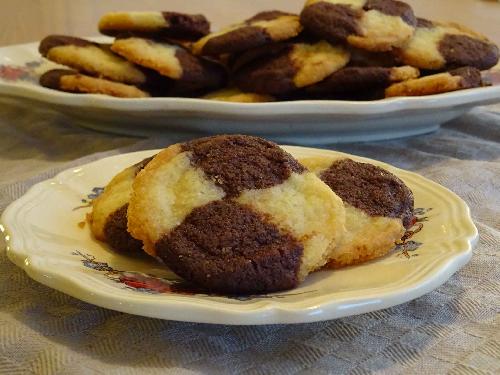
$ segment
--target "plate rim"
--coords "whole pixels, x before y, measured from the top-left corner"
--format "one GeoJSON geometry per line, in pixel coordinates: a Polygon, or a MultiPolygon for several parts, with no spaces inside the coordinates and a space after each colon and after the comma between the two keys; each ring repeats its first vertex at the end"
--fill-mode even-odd
{"type": "Polygon", "coordinates": [[[442,257],[436,260],[431,268],[431,274],[425,278],[424,282],[414,283],[411,289],[404,289],[375,293],[367,302],[367,297],[363,295],[364,303],[359,303],[360,297],[332,300],[331,293],[314,298],[324,300],[312,306],[297,307],[298,302],[286,303],[270,300],[261,300],[247,304],[228,304],[221,301],[200,302],[180,296],[171,295],[165,296],[163,304],[170,309],[168,317],[149,308],[159,304],[157,300],[141,300],[139,293],[130,306],[121,304],[119,296],[111,298],[109,293],[88,290],[74,279],[35,264],[29,258],[29,250],[14,248],[19,244],[23,244],[23,235],[19,233],[15,236],[14,214],[39,194],[44,192],[50,184],[58,181],[63,182],[66,176],[71,176],[75,168],[90,168],[106,159],[111,160],[118,157],[126,158],[141,154],[152,153],[159,150],[147,150],[110,156],[61,171],[53,177],[32,186],[19,198],[9,204],[0,218],[1,228],[6,237],[7,257],[31,278],[47,286],[89,303],[114,310],[156,318],[204,323],[220,324],[223,315],[225,324],[245,325],[291,323],[304,323],[338,318],[381,309],[407,302],[431,291],[441,285],[470,260],[473,248],[478,241],[478,231],[472,220],[469,207],[463,200],[450,190],[416,173],[404,170],[383,162],[350,154],[324,149],[293,146],[284,146],[285,150],[301,149],[314,150],[320,153],[324,152],[352,157],[357,160],[373,163],[397,172],[414,176],[451,197],[457,203],[467,222],[468,232],[454,240],[462,247],[451,257],[442,257]],[[137,311],[132,305],[139,302],[141,310],[148,303],[148,310],[137,311]],[[186,318],[186,305],[194,315],[186,318]],[[350,307],[341,306],[350,302],[350,307]],[[218,314],[206,313],[209,310],[218,314]],[[389,303],[387,294],[391,295],[389,303]],[[216,308],[224,305],[223,309],[216,308]],[[206,316],[200,317],[205,312],[206,316]],[[385,300],[381,299],[381,293],[385,300]]]}

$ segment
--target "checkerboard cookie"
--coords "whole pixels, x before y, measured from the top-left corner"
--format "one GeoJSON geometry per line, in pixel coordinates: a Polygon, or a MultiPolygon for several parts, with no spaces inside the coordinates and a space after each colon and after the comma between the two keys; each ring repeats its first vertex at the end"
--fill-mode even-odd
{"type": "Polygon", "coordinates": [[[168,37],[183,40],[195,40],[208,34],[210,29],[210,24],[204,16],[199,14],[193,15],[174,12],[144,11],[142,12],[111,12],[103,15],[99,21],[98,27],[100,32],[106,35],[117,36],[123,34],[130,34],[154,37],[168,37]]]}
{"type": "Polygon", "coordinates": [[[352,47],[348,47],[351,57],[349,62],[349,66],[360,67],[384,67],[389,68],[398,66],[403,65],[396,55],[393,51],[375,52],[352,47]]]}
{"type": "Polygon", "coordinates": [[[148,79],[148,74],[132,63],[115,54],[109,49],[109,45],[96,43],[80,38],[62,35],[50,35],[43,39],[39,46],[39,53],[48,59],[59,64],[65,65],[85,74],[118,82],[136,85],[143,85],[147,83],[148,79]]]}
{"type": "Polygon", "coordinates": [[[422,69],[439,70],[469,66],[482,70],[488,69],[497,64],[499,57],[499,50],[497,46],[490,41],[484,36],[456,23],[443,23],[422,19],[418,19],[417,29],[412,39],[398,51],[399,58],[405,63],[422,69]]]}
{"type": "Polygon", "coordinates": [[[127,254],[135,254],[142,253],[142,242],[133,238],[127,231],[127,211],[131,193],[132,193],[132,184],[138,172],[146,166],[152,158],[151,157],[123,170],[114,177],[107,185],[101,195],[92,201],[92,210],[88,217],[91,231],[95,238],[106,243],[113,249],[119,252],[127,254]]]}
{"type": "Polygon", "coordinates": [[[40,84],[45,87],[56,90],[73,93],[92,94],[100,94],[123,98],[146,98],[151,95],[147,92],[142,90],[135,86],[94,77],[81,74],[73,70],[61,69],[55,69],[47,72],[42,75],[39,80],[40,84]]]}
{"type": "Polygon", "coordinates": [[[270,43],[283,41],[297,36],[301,32],[302,28],[297,15],[292,14],[279,11],[266,11],[257,14],[241,23],[233,25],[218,32],[210,34],[197,41],[193,46],[193,53],[200,55],[205,55],[216,56],[229,53],[235,53],[258,47],[270,43]]]}
{"type": "Polygon", "coordinates": [[[354,94],[384,89],[393,83],[416,78],[420,75],[419,70],[410,66],[404,66],[400,67],[393,67],[389,68],[381,67],[346,67],[334,73],[322,81],[305,89],[306,94],[316,97],[328,97],[334,95],[339,95],[354,94]]]}
{"type": "Polygon", "coordinates": [[[307,0],[300,16],[301,22],[308,31],[322,38],[334,43],[339,42],[346,42],[352,46],[371,51],[388,51],[394,48],[403,46],[413,35],[416,23],[416,19],[410,6],[403,2],[392,0],[307,0]]]}
{"type": "Polygon", "coordinates": [[[388,87],[385,91],[385,97],[404,96],[417,96],[437,94],[464,89],[479,87],[482,85],[481,72],[475,68],[471,67],[463,67],[447,72],[435,74],[394,84],[388,87]]]}
{"type": "Polygon", "coordinates": [[[308,171],[291,156],[275,144],[256,137],[230,135],[205,138],[171,146],[158,154],[136,177],[128,210],[128,228],[132,236],[142,241],[147,252],[160,258],[178,275],[210,291],[229,293],[263,293],[293,288],[310,272],[323,266],[329,260],[329,247],[339,241],[344,231],[344,209],[341,200],[313,173],[308,171]]]}
{"type": "Polygon", "coordinates": [[[289,43],[277,49],[269,56],[258,58],[247,63],[233,74],[233,79],[237,87],[243,91],[280,96],[289,94],[299,89],[321,81],[336,71],[344,67],[349,62],[349,53],[343,46],[335,46],[325,41],[316,42],[289,43]]]}
{"type": "Polygon", "coordinates": [[[200,89],[216,89],[220,87],[225,83],[226,77],[226,73],[223,67],[218,63],[192,55],[189,51],[182,47],[174,44],[156,40],[136,37],[126,37],[122,38],[117,38],[111,46],[112,51],[122,56],[138,65],[151,69],[162,75],[190,86],[191,90],[200,89]]]}
{"type": "Polygon", "coordinates": [[[370,164],[357,162],[346,158],[311,157],[300,160],[309,170],[313,171],[343,200],[346,213],[346,232],[339,244],[333,246],[331,259],[326,267],[337,268],[357,264],[386,255],[394,248],[395,242],[401,239],[406,229],[412,226],[414,205],[413,194],[403,181],[391,173],[382,168],[370,164]]]}

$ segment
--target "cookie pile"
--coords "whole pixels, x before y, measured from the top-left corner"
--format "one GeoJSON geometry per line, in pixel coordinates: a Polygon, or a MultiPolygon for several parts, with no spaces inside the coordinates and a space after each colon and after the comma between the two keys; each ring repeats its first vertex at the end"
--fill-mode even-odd
{"type": "Polygon", "coordinates": [[[235,102],[263,102],[279,100],[324,99],[372,100],[387,97],[425,95],[483,86],[480,71],[489,69],[498,62],[499,48],[482,35],[455,23],[443,23],[417,18],[409,4],[394,0],[307,0],[300,15],[277,11],[266,11],[210,34],[210,24],[204,16],[167,12],[115,12],[106,14],[99,20],[99,32],[116,38],[111,44],[97,43],[75,37],[52,35],[41,41],[39,51],[47,59],[71,68],[48,71],[40,79],[41,85],[57,90],[79,93],[96,93],[129,98],[183,96],[235,102]]]}
{"type": "Polygon", "coordinates": [[[116,251],[127,254],[145,252],[161,261],[182,278],[209,292],[236,294],[252,294],[272,292],[294,288],[310,273],[325,267],[337,268],[364,262],[387,254],[413,223],[413,194],[400,179],[379,167],[343,158],[311,158],[297,160],[274,143],[257,137],[238,135],[225,135],[203,138],[170,146],[154,156],[124,170],[114,177],[100,196],[93,201],[89,220],[92,234],[116,251]]]}

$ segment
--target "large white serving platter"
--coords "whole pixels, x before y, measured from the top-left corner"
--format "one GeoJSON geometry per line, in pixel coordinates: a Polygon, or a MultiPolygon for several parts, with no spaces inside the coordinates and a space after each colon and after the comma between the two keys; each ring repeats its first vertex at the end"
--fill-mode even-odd
{"type": "MultiPolygon", "coordinates": [[[[183,321],[226,324],[258,324],[311,322],[337,318],[386,308],[414,299],[440,286],[455,272],[468,262],[478,235],[466,204],[451,191],[414,173],[398,169],[372,160],[351,156],[355,160],[374,163],[396,174],[413,190],[419,221],[413,230],[422,229],[408,240],[405,245],[383,258],[364,264],[339,270],[324,270],[311,275],[296,289],[275,294],[241,297],[209,295],[181,288],[173,274],[155,260],[132,258],[118,254],[108,249],[106,245],[92,238],[88,226],[83,224],[90,199],[120,170],[157,152],[152,150],[110,157],[60,173],[54,178],[35,185],[21,198],[10,205],[2,215],[0,228],[6,237],[8,257],[34,280],[87,302],[111,309],[144,316],[183,321]]],[[[341,154],[333,151],[286,146],[285,149],[297,157],[341,154]]]]}
{"type": "MultiPolygon", "coordinates": [[[[147,136],[162,134],[184,139],[208,134],[237,133],[259,135],[284,143],[311,144],[389,139],[434,131],[443,123],[459,116],[476,106],[500,102],[500,86],[487,87],[422,97],[395,98],[366,102],[327,100],[310,100],[253,104],[220,102],[201,99],[175,98],[122,99],[99,95],[87,95],[66,93],[44,88],[38,84],[38,77],[47,70],[59,66],[41,58],[37,50],[38,42],[0,48],[0,97],[16,98],[27,106],[49,108],[69,116],[75,123],[88,128],[112,133],[147,136]]],[[[107,38],[93,38],[105,42],[107,38]]]]}

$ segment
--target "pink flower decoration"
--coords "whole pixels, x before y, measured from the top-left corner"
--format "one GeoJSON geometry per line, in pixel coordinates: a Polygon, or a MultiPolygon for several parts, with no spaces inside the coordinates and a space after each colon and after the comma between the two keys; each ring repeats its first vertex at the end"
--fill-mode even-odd
{"type": "Polygon", "coordinates": [[[1,78],[8,81],[14,81],[18,80],[22,78],[28,73],[26,69],[22,67],[17,67],[6,65],[0,65],[0,78],[1,78]]]}

